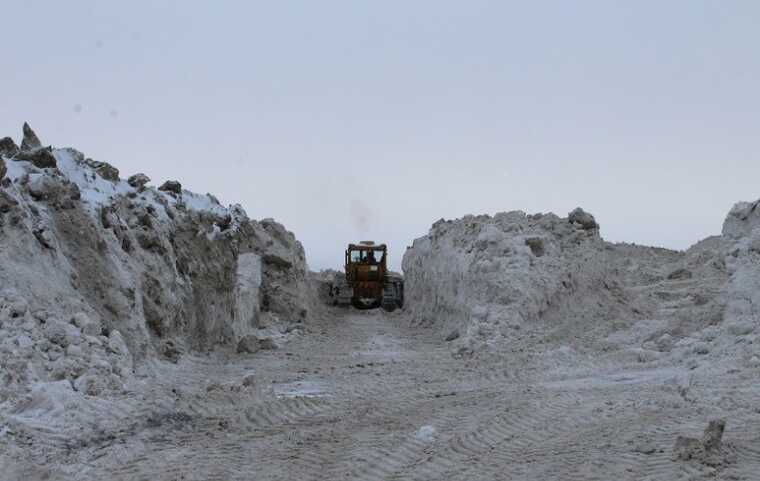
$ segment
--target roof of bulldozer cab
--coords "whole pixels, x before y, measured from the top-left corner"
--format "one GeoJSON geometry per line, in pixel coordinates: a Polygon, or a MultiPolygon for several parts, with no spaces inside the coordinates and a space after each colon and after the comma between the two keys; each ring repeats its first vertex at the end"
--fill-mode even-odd
{"type": "Polygon", "coordinates": [[[362,250],[366,251],[373,250],[379,250],[386,251],[387,249],[386,244],[375,244],[361,243],[359,244],[349,244],[348,250],[362,250]]]}

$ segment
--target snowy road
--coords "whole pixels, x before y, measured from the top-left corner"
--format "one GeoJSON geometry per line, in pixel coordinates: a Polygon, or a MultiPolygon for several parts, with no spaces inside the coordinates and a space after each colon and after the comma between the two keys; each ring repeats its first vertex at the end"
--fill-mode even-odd
{"type": "MultiPolygon", "coordinates": [[[[699,375],[691,375],[689,392],[679,389],[679,369],[629,369],[607,363],[595,373],[587,364],[577,377],[568,366],[552,370],[537,369],[534,360],[540,346],[525,344],[521,356],[454,359],[445,343],[425,328],[411,327],[402,313],[333,311],[281,349],[248,356],[185,357],[178,365],[155,365],[151,375],[124,397],[103,405],[76,431],[34,428],[16,422],[14,429],[27,433],[28,446],[10,446],[4,458],[11,466],[10,479],[215,480],[444,480],[596,480],[752,479],[760,471],[759,418],[753,409],[753,389],[723,389],[717,384],[701,384],[699,375]],[[724,415],[730,420],[726,438],[734,446],[737,462],[728,466],[711,467],[672,461],[672,447],[677,434],[699,435],[707,414],[724,415]],[[722,406],[700,402],[717,397],[725,400],[722,406]]],[[[725,386],[742,384],[733,378],[725,386]]]]}

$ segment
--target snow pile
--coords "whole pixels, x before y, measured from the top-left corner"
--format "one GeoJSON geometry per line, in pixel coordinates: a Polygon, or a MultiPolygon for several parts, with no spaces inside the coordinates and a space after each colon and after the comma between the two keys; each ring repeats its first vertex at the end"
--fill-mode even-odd
{"type": "Polygon", "coordinates": [[[732,209],[724,222],[723,235],[727,243],[726,264],[731,275],[728,287],[724,295],[727,308],[726,315],[735,325],[747,325],[746,329],[755,328],[760,318],[760,200],[751,203],[745,202],[737,203],[732,209]]]}
{"type": "MultiPolygon", "coordinates": [[[[543,345],[543,358],[549,367],[568,363],[567,356],[578,358],[583,351],[604,352],[620,350],[634,362],[649,362],[670,354],[684,361],[712,351],[711,343],[721,336],[725,304],[740,326],[735,329],[745,331],[750,318],[757,320],[756,301],[760,277],[748,232],[757,232],[748,226],[731,221],[728,230],[737,233],[736,267],[726,268],[725,251],[728,236],[708,238],[683,252],[650,247],[605,242],[600,236],[598,225],[592,216],[578,208],[563,219],[553,214],[528,215],[519,211],[435,222],[428,235],[416,240],[406,252],[403,263],[407,304],[415,322],[436,327],[460,354],[471,353],[486,346],[513,347],[521,352],[528,346],[543,345]],[[731,280],[726,288],[731,269],[731,280]]],[[[752,208],[742,204],[742,213],[752,208]]]]}
{"type": "Polygon", "coordinates": [[[224,207],[211,195],[198,195],[182,189],[179,183],[171,180],[158,189],[146,186],[149,179],[142,173],[121,181],[116,167],[87,158],[77,150],[45,148],[26,124],[21,148],[8,138],[0,140],[0,369],[0,408],[14,405],[37,383],[67,381],[74,390],[91,396],[120,390],[136,365],[157,356],[174,362],[186,351],[228,346],[232,352],[240,339],[257,331],[262,324],[300,323],[307,318],[306,267],[303,249],[292,233],[271,219],[251,221],[239,205],[224,207]]]}
{"type": "Polygon", "coordinates": [[[611,311],[615,309],[615,284],[608,282],[604,263],[598,261],[606,256],[605,246],[600,238],[595,222],[571,222],[552,214],[529,216],[519,210],[490,216],[469,216],[453,221],[437,221],[427,236],[417,239],[404,256],[403,263],[407,304],[416,322],[441,325],[445,331],[457,330],[462,334],[458,342],[463,345],[477,341],[495,343],[563,306],[576,311],[595,310],[598,298],[603,298],[611,311]],[[574,305],[566,305],[565,300],[572,298],[582,301],[574,305]]]}
{"type": "Polygon", "coordinates": [[[702,337],[711,342],[710,353],[712,358],[723,358],[728,353],[732,354],[739,368],[760,368],[760,339],[758,329],[760,322],[760,199],[753,202],[738,202],[730,211],[724,223],[721,239],[721,248],[722,258],[728,277],[725,284],[720,288],[720,299],[723,309],[720,323],[705,330],[702,337]]]}

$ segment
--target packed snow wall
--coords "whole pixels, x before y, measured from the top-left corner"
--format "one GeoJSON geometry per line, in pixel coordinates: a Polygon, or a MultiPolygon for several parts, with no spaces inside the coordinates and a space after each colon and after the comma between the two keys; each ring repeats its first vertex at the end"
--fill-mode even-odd
{"type": "Polygon", "coordinates": [[[723,294],[726,307],[726,320],[730,323],[732,331],[743,332],[753,331],[760,323],[760,199],[753,202],[738,202],[730,211],[723,225],[723,233],[726,255],[726,263],[730,276],[728,285],[723,294]]]}
{"type": "Polygon", "coordinates": [[[553,214],[526,215],[522,212],[499,213],[494,216],[467,216],[456,220],[435,222],[427,235],[415,240],[403,258],[407,309],[415,322],[435,327],[461,351],[470,351],[526,335],[562,343],[585,341],[604,351],[621,346],[668,353],[673,348],[707,351],[704,342],[716,343],[716,351],[737,344],[736,336],[751,336],[743,340],[750,344],[760,318],[760,239],[760,210],[757,203],[738,203],[727,217],[722,235],[702,240],[685,251],[605,242],[601,237],[594,217],[578,208],[563,219],[553,214]]]}
{"type": "Polygon", "coordinates": [[[101,386],[81,387],[92,391],[119,385],[135,364],[154,354],[172,359],[185,350],[208,350],[218,346],[233,346],[265,322],[300,323],[306,319],[308,310],[304,250],[293,234],[273,220],[252,221],[238,204],[224,208],[212,195],[198,195],[183,189],[177,181],[168,181],[158,188],[149,187],[147,175],[137,174],[122,181],[115,166],[89,159],[76,150],[45,147],[26,124],[21,147],[8,137],[0,141],[0,371],[4,373],[0,388],[37,381],[97,379],[101,386]]]}
{"type": "Polygon", "coordinates": [[[575,312],[598,310],[600,305],[610,311],[627,308],[624,303],[616,302],[617,288],[603,261],[607,253],[593,216],[580,210],[573,212],[572,220],[551,214],[528,215],[519,211],[500,213],[493,216],[469,216],[453,221],[437,221],[427,235],[416,240],[406,253],[403,260],[407,306],[416,322],[441,326],[446,331],[458,331],[464,339],[495,342],[541,317],[551,315],[553,310],[563,307],[575,312]],[[576,303],[565,303],[570,298],[578,299],[576,303]]]}

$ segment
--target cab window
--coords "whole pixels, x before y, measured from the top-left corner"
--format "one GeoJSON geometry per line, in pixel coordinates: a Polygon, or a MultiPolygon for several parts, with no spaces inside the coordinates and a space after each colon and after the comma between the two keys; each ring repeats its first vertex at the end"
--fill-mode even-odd
{"type": "Polygon", "coordinates": [[[369,263],[376,264],[381,262],[383,255],[383,250],[351,250],[349,253],[351,263],[369,263]]]}

